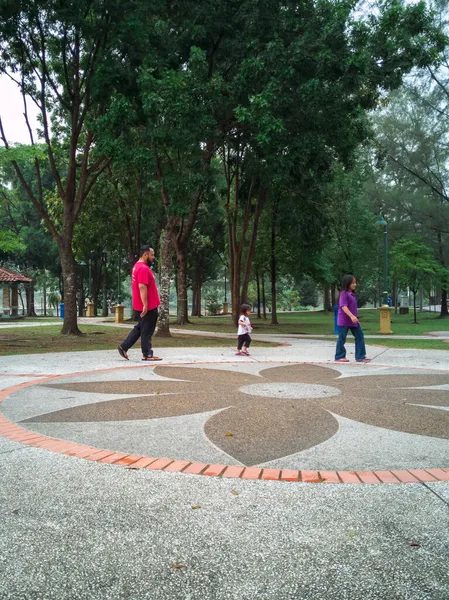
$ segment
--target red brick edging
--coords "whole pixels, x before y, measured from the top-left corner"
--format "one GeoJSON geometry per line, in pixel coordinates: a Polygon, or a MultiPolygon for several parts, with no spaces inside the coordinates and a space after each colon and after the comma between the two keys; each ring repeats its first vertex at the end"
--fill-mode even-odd
{"type": "MultiPolygon", "coordinates": [[[[161,458],[147,457],[106,450],[42,435],[24,428],[10,421],[0,412],[0,436],[25,445],[101,463],[123,466],[129,469],[145,469],[169,472],[179,472],[205,476],[251,480],[269,480],[310,483],[362,483],[366,484],[385,483],[417,483],[443,481],[449,481],[449,468],[412,469],[408,470],[337,471],[294,470],[237,466],[230,466],[223,464],[211,464],[161,458]]],[[[60,375],[47,376],[41,375],[31,375],[37,379],[20,384],[15,385],[0,391],[0,403],[11,394],[23,388],[61,378],[85,374],[91,371],[60,375]]],[[[101,371],[117,370],[129,367],[119,367],[111,369],[104,369],[101,371]]]]}

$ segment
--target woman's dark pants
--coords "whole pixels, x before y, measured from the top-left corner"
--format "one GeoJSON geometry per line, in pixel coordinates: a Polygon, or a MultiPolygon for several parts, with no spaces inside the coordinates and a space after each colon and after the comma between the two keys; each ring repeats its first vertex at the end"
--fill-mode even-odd
{"type": "Polygon", "coordinates": [[[339,335],[336,348],[335,360],[339,360],[346,357],[346,352],[345,345],[348,332],[350,330],[353,335],[355,339],[355,356],[356,360],[361,360],[366,358],[366,353],[363,330],[360,325],[356,327],[340,326],[339,329],[339,335]]]}

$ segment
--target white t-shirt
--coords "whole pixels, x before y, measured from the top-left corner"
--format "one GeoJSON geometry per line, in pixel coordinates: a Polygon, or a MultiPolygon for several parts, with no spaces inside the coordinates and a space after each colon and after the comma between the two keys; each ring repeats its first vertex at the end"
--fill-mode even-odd
{"type": "Polygon", "coordinates": [[[250,321],[248,317],[244,315],[240,315],[239,320],[245,323],[245,325],[241,325],[239,322],[237,335],[241,335],[249,333],[253,330],[252,329],[250,321]]]}

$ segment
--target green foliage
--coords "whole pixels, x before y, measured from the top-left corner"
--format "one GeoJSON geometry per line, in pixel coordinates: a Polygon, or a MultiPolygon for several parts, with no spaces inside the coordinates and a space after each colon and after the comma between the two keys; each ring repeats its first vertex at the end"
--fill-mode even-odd
{"type": "Polygon", "coordinates": [[[215,315],[219,313],[219,312],[222,308],[222,304],[219,300],[218,298],[218,294],[214,293],[210,294],[206,297],[206,311],[207,309],[209,315],[215,315]]]}
{"type": "Polygon", "coordinates": [[[314,281],[309,277],[304,277],[298,284],[300,292],[302,305],[306,307],[312,307],[316,308],[318,305],[318,294],[317,287],[314,281]]]}
{"type": "Polygon", "coordinates": [[[283,310],[291,311],[300,309],[301,305],[301,296],[298,290],[294,289],[284,289],[279,295],[278,299],[279,307],[283,310]]]}
{"type": "Polygon", "coordinates": [[[43,160],[47,157],[47,147],[43,144],[28,145],[24,144],[11,144],[8,149],[4,147],[0,148],[0,168],[7,166],[13,161],[16,161],[20,163],[32,161],[37,158],[43,160]]]}
{"type": "MultiPolygon", "coordinates": [[[[281,286],[281,306],[316,305],[316,292],[306,275],[322,283],[335,284],[344,272],[352,272],[362,280],[367,296],[373,292],[378,276],[379,236],[374,224],[380,198],[366,182],[369,175],[365,162],[357,157],[358,149],[373,133],[367,113],[384,105],[386,94],[398,87],[411,68],[438,66],[446,40],[424,2],[409,4],[396,0],[382,3],[371,14],[361,14],[352,0],[213,0],[151,3],[135,0],[131,4],[110,0],[79,0],[69,3],[2,0],[0,5],[1,69],[17,77],[22,89],[44,108],[40,125],[46,144],[14,145],[0,151],[0,172],[5,189],[0,208],[0,251],[30,268],[60,270],[48,230],[61,247],[74,247],[76,260],[94,258],[100,264],[103,250],[116,251],[131,264],[141,242],[158,240],[168,218],[175,224],[173,239],[189,251],[188,279],[200,287],[223,268],[219,256],[241,252],[238,279],[248,260],[245,278],[269,273],[271,249],[276,258],[279,280],[292,282],[281,286]],[[260,215],[256,211],[261,189],[267,192],[258,230],[254,227],[255,257],[248,236],[260,215]],[[27,198],[10,161],[19,166],[29,187],[27,198]],[[39,215],[30,216],[38,205],[39,215]]],[[[415,174],[413,185],[390,166],[378,174],[376,192],[390,204],[393,238],[416,228],[436,251],[441,264],[447,263],[447,250],[440,239],[449,220],[444,185],[447,161],[447,124],[419,115],[405,123],[398,118],[409,97],[382,123],[382,149],[415,174]],[[410,213],[420,226],[410,225],[410,213]],[[401,131],[408,134],[403,145],[401,131]]],[[[442,107],[440,84],[426,91],[426,101],[442,107]]],[[[254,298],[254,287],[248,288],[248,297],[254,298]]]]}
{"type": "Polygon", "coordinates": [[[433,250],[422,242],[420,236],[411,236],[395,243],[390,252],[391,256],[391,268],[392,272],[402,286],[405,287],[409,286],[415,295],[419,288],[426,280],[445,277],[447,273],[439,264],[435,259],[433,250]]]}
{"type": "Polygon", "coordinates": [[[0,254],[5,254],[9,255],[14,254],[21,254],[26,250],[26,246],[23,242],[20,237],[16,232],[9,230],[0,231],[0,254]]]}

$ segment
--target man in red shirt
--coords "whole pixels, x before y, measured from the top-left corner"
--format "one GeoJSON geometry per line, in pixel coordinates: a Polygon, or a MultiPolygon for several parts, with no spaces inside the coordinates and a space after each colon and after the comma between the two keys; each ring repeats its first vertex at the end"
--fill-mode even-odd
{"type": "Polygon", "coordinates": [[[136,342],[140,336],[143,357],[142,361],[158,361],[162,359],[153,355],[151,340],[153,334],[155,330],[158,316],[158,308],[160,301],[155,279],[150,267],[154,259],[154,250],[148,245],[144,245],[141,249],[140,258],[133,267],[132,274],[132,306],[139,314],[139,318],[138,322],[125,340],[118,348],[119,354],[124,358],[129,360],[127,352],[136,342]]]}

